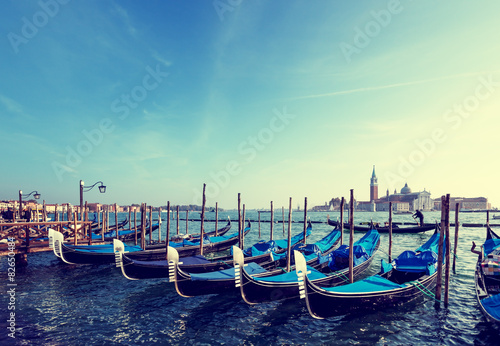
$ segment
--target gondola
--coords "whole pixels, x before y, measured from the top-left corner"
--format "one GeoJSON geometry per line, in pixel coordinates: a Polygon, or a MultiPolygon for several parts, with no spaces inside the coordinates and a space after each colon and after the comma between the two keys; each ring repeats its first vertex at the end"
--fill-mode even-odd
{"type": "MultiPolygon", "coordinates": [[[[237,264],[234,268],[225,269],[220,271],[205,273],[187,273],[180,269],[178,263],[179,259],[174,256],[172,266],[170,281],[175,283],[176,290],[180,296],[187,297],[221,293],[237,289],[236,283],[240,282],[234,275],[241,270],[241,266],[237,264]]],[[[278,258],[268,262],[260,263],[251,262],[248,258],[244,258],[247,263],[246,270],[249,274],[261,277],[280,274],[286,266],[286,252],[278,258]]],[[[315,249],[325,253],[329,253],[334,249],[340,238],[340,231],[335,229],[321,240],[315,243],[304,246],[303,244],[297,244],[293,247],[303,251],[308,251],[315,249]]],[[[244,257],[243,251],[237,247],[233,245],[233,256],[239,256],[244,257]]],[[[315,261],[314,257],[311,261],[315,261]]]]}
{"type": "MultiPolygon", "coordinates": [[[[57,231],[53,231],[54,251],[59,258],[66,263],[71,264],[95,264],[114,263],[116,249],[107,245],[94,245],[86,247],[79,246],[75,247],[64,243],[63,235],[57,231]]],[[[129,257],[140,260],[152,260],[164,259],[166,256],[165,244],[157,244],[151,248],[144,250],[137,246],[127,246],[124,253],[129,253],[129,257]]],[[[238,233],[225,236],[211,237],[205,237],[203,248],[204,253],[217,252],[226,250],[238,242],[238,233]]],[[[198,255],[200,251],[200,242],[185,243],[185,246],[177,248],[179,252],[188,256],[198,255]]],[[[245,230],[245,234],[250,231],[250,222],[245,230]]]]}
{"type": "Polygon", "coordinates": [[[480,308],[488,321],[500,325],[500,237],[492,231],[488,225],[486,240],[483,245],[481,254],[479,254],[475,272],[475,281],[476,295],[480,308]]]}
{"type": "MultiPolygon", "coordinates": [[[[435,229],[435,224],[425,224],[422,226],[400,226],[393,224],[392,231],[394,233],[419,233],[424,232],[435,229]]],[[[366,226],[358,225],[354,225],[354,231],[359,232],[367,232],[371,229],[371,225],[366,226]]],[[[379,233],[389,233],[389,227],[387,226],[379,227],[375,227],[379,233]]],[[[338,221],[328,219],[328,224],[335,227],[339,225],[338,221]]],[[[349,223],[344,223],[344,228],[349,230],[350,226],[349,223]]]]}
{"type": "MultiPolygon", "coordinates": [[[[127,278],[132,280],[158,278],[165,278],[169,277],[169,260],[144,261],[136,260],[131,258],[122,252],[116,254],[115,258],[117,267],[121,268],[122,274],[127,278]]],[[[199,273],[212,272],[227,269],[233,267],[233,256],[229,255],[213,257],[209,259],[203,256],[199,256],[181,257],[182,264],[178,264],[178,268],[186,273],[199,273]]],[[[277,244],[277,247],[272,247],[263,252],[262,247],[263,243],[259,242],[246,250],[250,253],[246,260],[256,263],[261,263],[273,261],[278,256],[283,256],[283,252],[286,251],[286,245],[283,246],[283,240],[264,242],[264,246],[270,243],[277,244]],[[261,250],[257,255],[251,255],[257,252],[252,250],[257,247],[261,250]]],[[[292,246],[304,239],[303,231],[292,238],[292,246]]],[[[306,236],[310,235],[313,226],[309,225],[306,232],[306,236]]],[[[122,250],[125,247],[121,246],[122,250]]]]}
{"type": "Polygon", "coordinates": [[[309,272],[304,259],[300,253],[296,253],[296,273],[300,283],[301,298],[305,298],[308,311],[312,317],[320,319],[348,313],[378,309],[383,307],[401,304],[414,300],[430,290],[435,286],[437,277],[437,257],[439,237],[438,227],[436,224],[436,231],[428,241],[415,251],[404,251],[391,264],[383,263],[380,273],[362,280],[342,286],[332,287],[320,287],[313,282],[314,278],[309,272]]]}
{"type": "MultiPolygon", "coordinates": [[[[276,275],[263,277],[253,276],[247,271],[240,255],[238,263],[240,267],[240,274],[235,278],[241,280],[240,289],[241,296],[245,302],[251,305],[261,303],[284,299],[299,298],[299,285],[298,278],[294,270],[276,275]]],[[[349,247],[343,244],[340,248],[325,256],[309,255],[306,258],[311,281],[322,286],[334,286],[346,283],[349,266],[349,247]]],[[[357,277],[363,273],[368,267],[372,261],[374,255],[380,244],[380,236],[376,229],[372,229],[355,242],[353,247],[354,259],[354,276],[357,277]]]]}

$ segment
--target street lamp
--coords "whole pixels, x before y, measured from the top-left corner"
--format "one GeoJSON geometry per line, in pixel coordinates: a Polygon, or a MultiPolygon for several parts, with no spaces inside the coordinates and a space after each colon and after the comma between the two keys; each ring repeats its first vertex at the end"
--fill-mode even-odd
{"type": "Polygon", "coordinates": [[[40,195],[37,191],[33,191],[28,194],[23,194],[21,189],[20,191],[19,189],[19,218],[21,218],[22,206],[22,200],[23,198],[27,198],[33,194],[35,199],[39,199],[40,197],[40,195]]]}
{"type": "Polygon", "coordinates": [[[84,184],[83,180],[80,180],[80,206],[81,220],[83,220],[83,192],[88,192],[98,184],[100,183],[101,185],[97,188],[99,188],[100,193],[105,193],[106,189],[106,186],[101,182],[103,181],[99,181],[94,184],[90,186],[84,186],[84,184]]]}

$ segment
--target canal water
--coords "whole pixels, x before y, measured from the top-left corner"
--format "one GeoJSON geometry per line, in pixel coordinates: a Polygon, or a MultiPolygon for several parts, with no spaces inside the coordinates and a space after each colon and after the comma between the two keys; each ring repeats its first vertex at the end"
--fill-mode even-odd
{"type": "MultiPolygon", "coordinates": [[[[321,320],[313,319],[308,313],[303,300],[283,301],[250,306],[243,302],[238,293],[187,298],[178,296],[173,286],[164,279],[128,281],[114,265],[68,265],[61,262],[50,252],[29,255],[29,266],[15,271],[15,334],[9,332],[9,289],[7,277],[7,258],[0,259],[2,299],[0,303],[0,344],[36,345],[40,344],[55,345],[167,344],[172,345],[282,345],[297,344],[426,345],[500,345],[499,331],[485,320],[477,306],[474,290],[474,269],[477,256],[470,252],[472,241],[482,245],[485,235],[485,228],[461,228],[459,236],[456,272],[451,275],[449,307],[437,307],[431,298],[426,297],[404,306],[383,308],[378,311],[355,315],[347,315],[321,320]]],[[[395,234],[393,238],[393,256],[407,249],[416,249],[432,235],[431,231],[420,234],[395,234]]],[[[326,212],[308,213],[311,220],[325,223],[313,223],[313,233],[307,242],[319,240],[332,229],[326,222],[326,212]]],[[[380,247],[367,275],[378,273],[380,259],[387,258],[388,234],[382,234],[380,247]]],[[[357,223],[366,221],[385,222],[387,213],[357,213],[354,218],[357,223]]],[[[485,213],[461,213],[460,223],[485,223],[485,213]]],[[[302,232],[303,213],[293,212],[292,234],[302,232]]],[[[246,246],[258,241],[258,224],[254,222],[250,234],[245,241],[246,246]]],[[[261,239],[268,239],[270,223],[261,223],[261,239]]],[[[425,213],[426,222],[439,221],[440,212],[425,213]]],[[[410,215],[394,215],[394,222],[414,222],[410,215]]],[[[274,224],[274,238],[283,237],[282,224],[274,224]]],[[[237,211],[219,213],[219,218],[230,216],[232,220],[237,220],[237,211]]],[[[199,222],[189,221],[189,232],[199,232],[199,222]]],[[[246,216],[257,221],[257,212],[249,211],[246,216]]],[[[180,233],[185,232],[185,220],[180,223],[180,233]]],[[[199,213],[192,212],[189,218],[199,218],[199,213]]],[[[171,225],[171,232],[176,232],[175,219],[171,225]]],[[[331,219],[336,219],[339,213],[330,213],[331,219]]],[[[162,223],[162,234],[165,235],[166,222],[162,223]]],[[[281,220],[281,209],[274,218],[281,220]]],[[[262,219],[269,218],[269,213],[262,213],[262,219]]],[[[214,228],[214,223],[208,223],[206,229],[214,228]]],[[[206,218],[213,218],[215,213],[208,213],[206,218]]],[[[120,220],[129,215],[119,214],[120,220]]],[[[233,221],[233,231],[236,227],[237,221],[233,221]]],[[[349,242],[346,234],[343,242],[349,242]]],[[[363,234],[355,233],[356,238],[363,234]]]]}

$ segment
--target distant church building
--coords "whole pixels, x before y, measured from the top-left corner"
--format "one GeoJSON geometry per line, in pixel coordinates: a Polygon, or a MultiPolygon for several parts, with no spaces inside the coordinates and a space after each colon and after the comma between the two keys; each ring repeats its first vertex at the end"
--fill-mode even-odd
{"type": "Polygon", "coordinates": [[[375,174],[375,166],[373,166],[373,170],[372,175],[370,182],[370,202],[374,201],[378,199],[378,185],[377,178],[375,174]]]}
{"type": "Polygon", "coordinates": [[[433,209],[434,203],[430,197],[431,195],[429,191],[414,192],[413,193],[407,182],[398,194],[395,189],[394,194],[390,195],[388,189],[385,197],[378,198],[378,180],[375,173],[375,167],[374,165],[370,182],[370,201],[362,202],[357,202],[357,209],[367,211],[389,211],[389,202],[392,202],[393,211],[403,212],[408,211],[415,212],[417,209],[427,211],[433,209]]]}

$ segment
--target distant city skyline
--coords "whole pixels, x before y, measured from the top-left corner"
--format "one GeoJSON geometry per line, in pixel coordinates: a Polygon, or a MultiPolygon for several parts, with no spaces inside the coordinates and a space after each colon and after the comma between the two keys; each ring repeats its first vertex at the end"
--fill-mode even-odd
{"type": "Polygon", "coordinates": [[[7,1],[0,16],[0,58],[0,93],[1,199],[17,199],[18,191],[38,191],[47,203],[79,203],[79,180],[91,185],[101,180],[108,188],[103,195],[96,189],[85,193],[85,201],[124,205],[142,202],[157,206],[167,204],[201,204],[202,185],[207,184],[207,206],[236,209],[238,192],[249,209],[288,206],[290,196],[294,205],[320,205],[331,196],[348,196],[351,188],[357,200],[366,201],[371,198],[367,185],[374,164],[377,170],[378,195],[401,188],[407,183],[414,189],[431,191],[433,199],[448,193],[456,197],[487,197],[493,206],[500,206],[500,195],[494,149],[500,147],[497,133],[500,123],[500,48],[497,44],[499,1],[441,3],[403,0],[341,2],[271,1],[247,2],[97,1],[7,1]]]}

